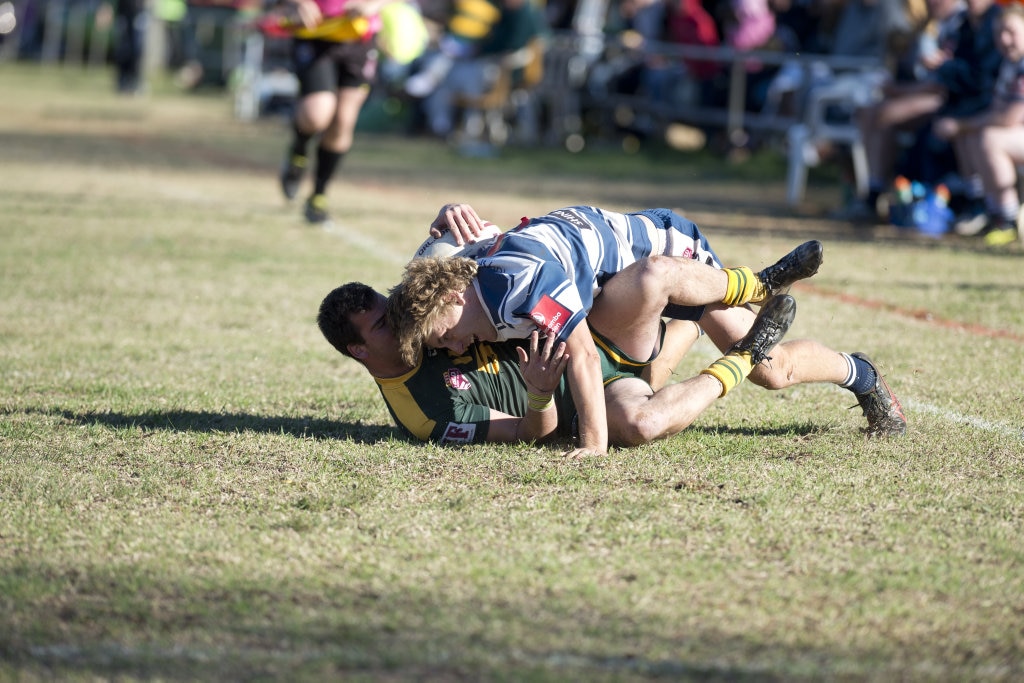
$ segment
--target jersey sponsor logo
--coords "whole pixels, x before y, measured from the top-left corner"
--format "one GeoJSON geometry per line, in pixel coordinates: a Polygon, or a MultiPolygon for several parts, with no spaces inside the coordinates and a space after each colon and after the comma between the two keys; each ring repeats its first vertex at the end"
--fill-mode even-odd
{"type": "Polygon", "coordinates": [[[587,224],[581,219],[577,213],[566,210],[557,210],[550,213],[550,215],[563,220],[573,225],[579,229],[583,229],[587,227],[587,224]]]}
{"type": "Polygon", "coordinates": [[[457,369],[452,368],[445,371],[444,374],[445,383],[449,387],[456,390],[462,391],[471,389],[472,385],[462,372],[457,369]]]}
{"type": "Polygon", "coordinates": [[[689,247],[686,247],[682,254],[682,258],[694,259],[694,254],[693,249],[689,247]]]}
{"type": "Polygon", "coordinates": [[[569,310],[546,294],[545,294],[530,313],[530,317],[544,333],[551,335],[557,335],[571,315],[569,310]]]}
{"type": "Polygon", "coordinates": [[[454,423],[450,422],[446,427],[444,433],[441,438],[441,443],[471,443],[475,435],[476,425],[473,423],[454,423]]]}

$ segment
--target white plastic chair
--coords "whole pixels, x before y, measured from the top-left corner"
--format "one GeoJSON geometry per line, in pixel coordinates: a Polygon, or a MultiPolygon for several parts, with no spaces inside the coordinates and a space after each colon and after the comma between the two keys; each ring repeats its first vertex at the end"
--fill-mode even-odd
{"type": "Polygon", "coordinates": [[[830,80],[810,88],[804,110],[803,123],[793,126],[788,132],[787,202],[791,205],[797,205],[803,200],[806,190],[808,168],[816,166],[821,162],[817,152],[817,142],[831,142],[849,146],[852,157],[857,196],[864,197],[868,191],[868,167],[865,149],[858,129],[852,120],[839,123],[828,120],[827,115],[831,107],[838,106],[854,109],[870,105],[878,99],[880,86],[888,76],[885,71],[856,72],[835,76],[830,80]]]}

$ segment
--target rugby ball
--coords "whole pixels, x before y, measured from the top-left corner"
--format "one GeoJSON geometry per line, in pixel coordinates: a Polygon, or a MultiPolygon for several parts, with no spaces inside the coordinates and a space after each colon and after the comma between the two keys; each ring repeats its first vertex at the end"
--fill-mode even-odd
{"type": "Polygon", "coordinates": [[[436,238],[432,236],[423,242],[414,254],[414,258],[429,257],[442,257],[461,256],[471,258],[475,258],[493,244],[496,237],[501,234],[501,230],[495,225],[485,220],[483,224],[483,230],[474,242],[461,245],[456,244],[454,233],[447,229],[442,232],[441,236],[436,238]]]}

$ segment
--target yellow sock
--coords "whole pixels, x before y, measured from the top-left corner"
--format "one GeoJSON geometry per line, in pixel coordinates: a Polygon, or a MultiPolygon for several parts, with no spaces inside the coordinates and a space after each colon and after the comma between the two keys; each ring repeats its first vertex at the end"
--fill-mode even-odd
{"type": "Polygon", "coordinates": [[[731,353],[721,358],[700,373],[711,375],[720,381],[724,387],[719,397],[724,396],[734,387],[744,380],[752,370],[751,354],[746,351],[731,353]]]}
{"type": "Polygon", "coordinates": [[[722,303],[731,306],[737,306],[749,303],[759,303],[766,298],[767,293],[763,284],[749,267],[723,268],[728,278],[727,291],[722,303]]]}

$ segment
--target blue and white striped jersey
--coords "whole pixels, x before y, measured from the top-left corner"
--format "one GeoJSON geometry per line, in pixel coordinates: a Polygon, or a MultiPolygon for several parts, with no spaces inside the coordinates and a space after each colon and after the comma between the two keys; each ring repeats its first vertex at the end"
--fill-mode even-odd
{"type": "Polygon", "coordinates": [[[501,235],[490,251],[477,259],[479,268],[475,287],[500,340],[527,338],[535,328],[565,341],[586,316],[605,282],[633,262],[651,255],[668,255],[694,259],[720,268],[721,264],[706,239],[694,223],[667,209],[650,209],[625,215],[585,205],[556,210],[542,217],[535,218],[501,235]]]}

